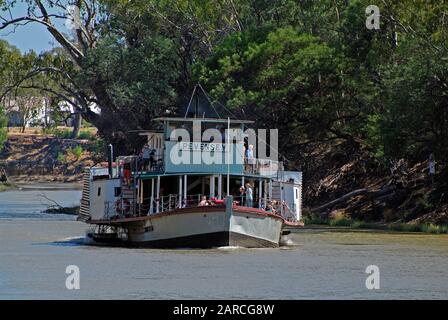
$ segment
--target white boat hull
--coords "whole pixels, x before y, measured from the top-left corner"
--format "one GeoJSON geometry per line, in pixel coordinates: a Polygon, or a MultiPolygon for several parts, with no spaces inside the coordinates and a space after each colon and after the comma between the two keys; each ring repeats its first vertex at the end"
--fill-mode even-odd
{"type": "MultiPolygon", "coordinates": [[[[126,231],[118,234],[115,241],[126,245],[141,247],[174,248],[186,247],[195,248],[205,248],[225,246],[256,247],[278,247],[284,221],[281,217],[256,209],[241,207],[203,207],[179,209],[170,212],[155,214],[150,216],[122,219],[107,223],[121,228],[126,231]]],[[[105,240],[98,238],[95,240],[100,241],[105,240]]]]}

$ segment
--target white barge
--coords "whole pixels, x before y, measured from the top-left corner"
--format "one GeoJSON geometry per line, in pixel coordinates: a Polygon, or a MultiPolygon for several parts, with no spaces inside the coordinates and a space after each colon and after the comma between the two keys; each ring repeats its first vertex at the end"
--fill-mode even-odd
{"type": "Polygon", "coordinates": [[[216,128],[220,130],[243,129],[250,121],[204,118],[158,118],[162,130],[144,132],[148,140],[146,147],[150,150],[150,159],[140,156],[118,156],[114,162],[111,146],[109,152],[109,161],[101,165],[85,169],[80,213],[78,219],[92,225],[87,235],[99,243],[139,247],[172,248],[205,248],[225,246],[258,247],[278,247],[284,226],[301,226],[301,207],[302,177],[300,172],[283,171],[283,163],[267,159],[247,158],[244,150],[245,134],[235,136],[224,143],[211,142],[210,137],[195,137],[195,129],[216,128]],[[194,160],[195,156],[201,158],[204,152],[220,157],[223,162],[212,163],[194,160]],[[193,142],[172,137],[177,128],[194,134],[193,142]],[[248,186],[251,196],[241,192],[241,186],[248,186]]]}

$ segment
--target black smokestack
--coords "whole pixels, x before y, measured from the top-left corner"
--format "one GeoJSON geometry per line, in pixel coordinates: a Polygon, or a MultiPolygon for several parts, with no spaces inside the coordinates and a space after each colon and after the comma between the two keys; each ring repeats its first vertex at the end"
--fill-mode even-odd
{"type": "Polygon", "coordinates": [[[112,166],[113,158],[113,147],[110,143],[107,147],[108,166],[109,179],[110,178],[112,178],[113,174],[112,166]]]}

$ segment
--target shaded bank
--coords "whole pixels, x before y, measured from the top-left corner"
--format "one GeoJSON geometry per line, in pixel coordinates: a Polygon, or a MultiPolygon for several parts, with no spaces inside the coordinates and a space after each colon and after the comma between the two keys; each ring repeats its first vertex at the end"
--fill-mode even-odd
{"type": "Polygon", "coordinates": [[[431,223],[402,223],[398,222],[392,223],[370,222],[348,218],[342,218],[324,219],[315,216],[311,218],[307,217],[304,222],[306,227],[332,227],[336,229],[340,228],[347,229],[356,229],[377,230],[386,231],[403,232],[407,233],[411,232],[435,234],[448,234],[448,225],[439,225],[431,223]]]}
{"type": "Polygon", "coordinates": [[[356,146],[346,143],[332,145],[314,152],[305,151],[299,160],[303,162],[305,215],[309,219],[320,218],[324,220],[342,218],[362,221],[366,223],[401,224],[425,224],[448,225],[448,177],[446,165],[440,161],[433,181],[428,173],[428,161],[406,161],[402,159],[388,163],[383,163],[374,158],[366,151],[361,150],[356,146]]]}

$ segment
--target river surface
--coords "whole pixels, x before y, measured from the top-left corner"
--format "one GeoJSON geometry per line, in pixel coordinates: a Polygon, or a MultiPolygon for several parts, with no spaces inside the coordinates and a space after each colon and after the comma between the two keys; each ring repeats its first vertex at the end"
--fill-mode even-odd
{"type": "Polygon", "coordinates": [[[301,231],[290,236],[290,245],[279,249],[220,248],[209,250],[163,250],[99,247],[86,244],[84,237],[87,226],[68,215],[52,215],[40,213],[48,204],[46,197],[66,206],[77,204],[82,194],[77,190],[51,190],[47,188],[0,192],[0,299],[448,299],[448,236],[442,235],[405,234],[361,231],[354,232],[310,231],[301,231]],[[66,288],[66,269],[67,265],[77,265],[80,271],[80,290],[70,290],[66,288]],[[365,283],[368,276],[365,272],[368,265],[377,265],[380,272],[380,289],[368,290],[365,283]]]}

